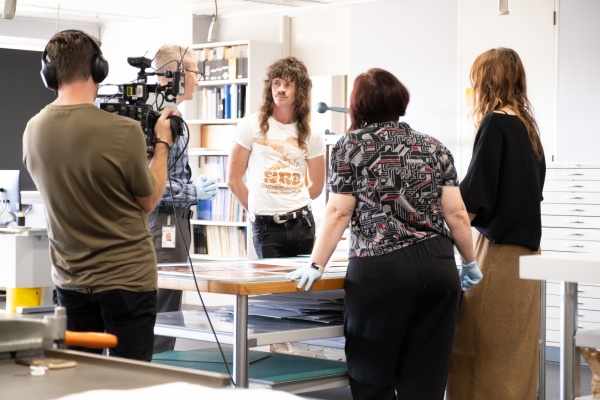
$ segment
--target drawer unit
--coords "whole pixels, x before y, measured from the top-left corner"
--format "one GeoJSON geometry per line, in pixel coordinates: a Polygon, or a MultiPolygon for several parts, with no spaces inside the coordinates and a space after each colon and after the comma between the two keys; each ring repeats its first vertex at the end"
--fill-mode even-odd
{"type": "Polygon", "coordinates": [[[595,217],[600,216],[600,204],[580,204],[576,205],[570,204],[560,204],[546,203],[547,199],[541,203],[541,211],[543,215],[566,216],[586,216],[595,217]]]}
{"type": "Polygon", "coordinates": [[[588,164],[587,167],[575,164],[561,164],[557,163],[555,164],[549,164],[547,171],[546,180],[557,181],[565,180],[569,181],[578,180],[589,180],[591,181],[598,180],[598,167],[592,164],[588,164]]]}
{"type": "MultiPolygon", "coordinates": [[[[541,248],[543,253],[552,252],[600,252],[600,163],[575,164],[571,163],[548,163],[541,208],[542,218],[542,237],[541,248]]],[[[578,329],[600,329],[600,286],[581,284],[578,287],[578,329]]],[[[559,347],[560,338],[560,283],[548,281],[546,285],[546,339],[547,345],[559,347]]]]}
{"type": "Polygon", "coordinates": [[[544,187],[544,191],[553,192],[600,192],[600,181],[550,181],[546,180],[544,187]]]}
{"type": "MultiPolygon", "coordinates": [[[[578,322],[577,329],[600,329],[600,322],[592,321],[583,321],[578,318],[578,322]]],[[[549,318],[547,317],[546,321],[546,325],[547,330],[560,331],[561,322],[560,324],[560,318],[549,318]]],[[[558,315],[558,308],[557,313],[558,315]]]]}
{"type": "Polygon", "coordinates": [[[584,252],[600,252],[600,242],[590,241],[565,240],[553,239],[546,239],[542,238],[541,247],[545,252],[553,251],[562,252],[575,252],[579,253],[584,252]]]}
{"type": "MultiPolygon", "coordinates": [[[[600,311],[594,310],[578,310],[578,322],[581,324],[587,323],[600,325],[600,311]]],[[[548,307],[547,312],[547,324],[549,320],[557,321],[560,323],[560,307],[548,307]]],[[[554,325],[554,322],[551,323],[554,325]]]]}
{"type": "Polygon", "coordinates": [[[566,228],[587,229],[600,229],[600,217],[572,216],[542,215],[542,227],[562,227],[566,228]]]}
{"type": "Polygon", "coordinates": [[[573,192],[561,191],[553,192],[545,190],[543,194],[544,199],[542,203],[542,208],[550,204],[565,204],[570,205],[591,204],[593,205],[600,204],[600,193],[586,192],[579,192],[575,193],[573,192]]]}
{"type": "MultiPolygon", "coordinates": [[[[561,295],[561,287],[560,282],[554,281],[546,281],[546,341],[547,345],[558,347],[560,342],[560,317],[561,295]]],[[[578,322],[579,328],[588,328],[600,322],[600,286],[591,284],[580,284],[578,287],[578,322]]]]}
{"type": "MultiPolygon", "coordinates": [[[[559,227],[546,227],[542,226],[542,240],[549,239],[565,240],[580,241],[596,241],[600,242],[600,230],[592,229],[563,228],[559,227]]],[[[543,245],[541,249],[545,249],[543,245]]]]}

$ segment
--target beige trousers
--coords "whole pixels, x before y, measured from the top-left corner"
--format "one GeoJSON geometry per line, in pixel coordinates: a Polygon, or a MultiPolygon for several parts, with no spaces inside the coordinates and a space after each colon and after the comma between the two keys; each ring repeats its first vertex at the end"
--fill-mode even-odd
{"type": "Polygon", "coordinates": [[[479,285],[465,293],[460,306],[447,388],[447,400],[536,400],[539,357],[540,281],[519,279],[519,256],[539,253],[522,246],[493,244],[480,234],[476,238],[476,252],[479,266],[483,274],[483,278],[479,285]]]}

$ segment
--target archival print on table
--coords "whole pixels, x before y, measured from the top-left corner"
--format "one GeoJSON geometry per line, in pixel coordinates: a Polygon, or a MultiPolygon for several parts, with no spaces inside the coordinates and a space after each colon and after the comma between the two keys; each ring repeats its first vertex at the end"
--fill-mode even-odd
{"type": "MultiPolygon", "coordinates": [[[[173,264],[159,264],[158,267],[159,274],[163,276],[172,276],[192,278],[195,274],[196,279],[205,280],[236,281],[275,281],[284,279],[287,274],[297,269],[298,267],[307,263],[307,258],[286,259],[267,259],[243,261],[215,262],[193,262],[194,274],[193,274],[188,264],[181,263],[173,264]]],[[[346,265],[333,265],[328,267],[324,274],[324,277],[344,277],[346,270],[346,265]]]]}

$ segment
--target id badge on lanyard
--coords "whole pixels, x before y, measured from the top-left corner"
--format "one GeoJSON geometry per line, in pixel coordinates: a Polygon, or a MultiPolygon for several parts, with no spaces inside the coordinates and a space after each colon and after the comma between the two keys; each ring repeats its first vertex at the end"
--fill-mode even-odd
{"type": "Polygon", "coordinates": [[[171,225],[171,218],[170,214],[167,218],[167,225],[163,225],[162,230],[162,248],[176,248],[176,229],[175,225],[171,225]]]}

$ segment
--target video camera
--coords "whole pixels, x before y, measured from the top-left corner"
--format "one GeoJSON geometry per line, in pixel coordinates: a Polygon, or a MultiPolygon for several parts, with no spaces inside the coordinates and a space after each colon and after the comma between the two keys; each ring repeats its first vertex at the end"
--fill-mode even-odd
{"type": "MultiPolygon", "coordinates": [[[[154,127],[160,116],[160,112],[154,110],[154,103],[148,103],[150,92],[156,95],[156,102],[176,102],[178,95],[184,94],[185,88],[185,74],[179,71],[153,72],[146,72],[146,68],[151,68],[151,60],[144,57],[128,57],[127,61],[132,66],[140,69],[136,81],[118,85],[118,93],[108,95],[98,95],[99,105],[103,110],[131,118],[139,122],[146,139],[147,153],[149,157],[153,156],[155,140],[154,127]],[[147,84],[147,76],[163,76],[173,79],[165,86],[157,84],[147,84]]],[[[169,117],[174,143],[183,133],[183,120],[178,117],[169,117]]]]}

